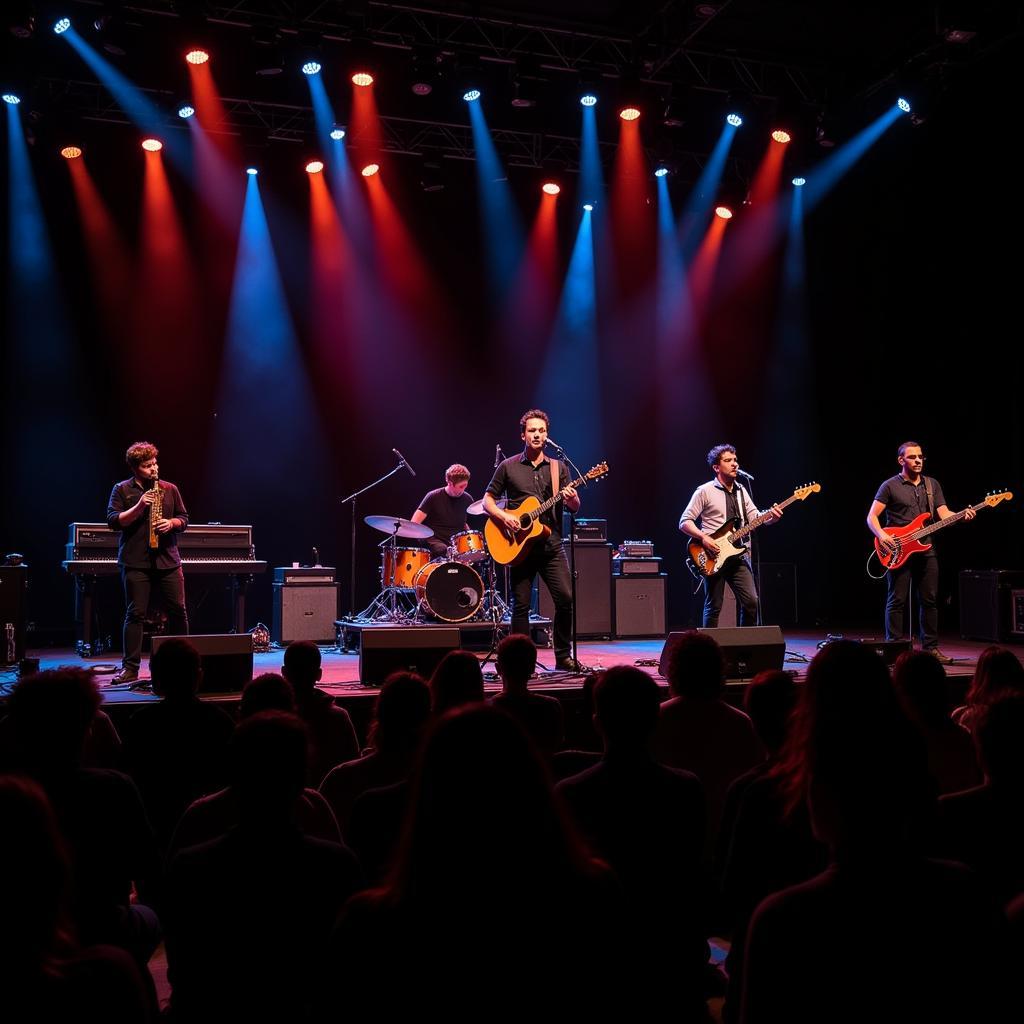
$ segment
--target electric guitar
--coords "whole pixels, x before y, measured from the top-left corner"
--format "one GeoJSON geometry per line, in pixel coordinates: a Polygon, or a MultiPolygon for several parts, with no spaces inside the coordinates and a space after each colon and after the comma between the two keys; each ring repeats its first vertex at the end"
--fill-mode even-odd
{"type": "MultiPolygon", "coordinates": [[[[910,523],[899,527],[887,527],[886,531],[895,541],[895,550],[887,551],[877,537],[874,541],[875,553],[884,570],[890,571],[900,568],[912,554],[932,548],[930,543],[922,543],[922,539],[965,518],[968,508],[946,518],[925,526],[925,521],[930,518],[929,513],[923,512],[910,523]]],[[[970,507],[970,510],[977,511],[986,506],[993,507],[1003,501],[1012,499],[1012,492],[994,492],[989,493],[983,501],[970,507]]]]}
{"type": "MultiPolygon", "coordinates": [[[[495,562],[504,565],[514,564],[521,560],[535,541],[548,538],[552,530],[539,522],[539,517],[562,500],[564,490],[541,503],[537,497],[528,496],[518,506],[504,510],[517,514],[519,518],[519,527],[510,539],[504,528],[490,518],[485,522],[484,532],[488,551],[495,562]]],[[[607,462],[601,462],[584,475],[572,481],[568,486],[573,487],[600,479],[609,472],[607,462]]]]}
{"type": "MultiPolygon", "coordinates": [[[[738,526],[739,520],[735,518],[729,520],[711,535],[719,547],[719,553],[715,556],[708,552],[701,541],[691,539],[688,544],[688,551],[691,563],[695,572],[707,577],[715,575],[729,559],[745,552],[745,548],[738,546],[741,540],[773,517],[773,513],[770,509],[750,520],[745,526],[738,526]]],[[[821,484],[813,482],[795,489],[793,495],[778,504],[782,510],[795,501],[804,501],[810,494],[820,492],[821,484]]]]}

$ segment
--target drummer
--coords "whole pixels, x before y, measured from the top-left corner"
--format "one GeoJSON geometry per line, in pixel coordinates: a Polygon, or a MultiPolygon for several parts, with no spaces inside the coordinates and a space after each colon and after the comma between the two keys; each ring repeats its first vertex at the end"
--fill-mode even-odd
{"type": "Polygon", "coordinates": [[[426,542],[433,556],[438,557],[445,556],[454,534],[469,530],[467,519],[467,509],[473,502],[473,496],[466,491],[471,474],[465,465],[456,463],[447,468],[445,475],[446,486],[428,491],[411,517],[414,523],[424,523],[435,532],[426,542]]]}

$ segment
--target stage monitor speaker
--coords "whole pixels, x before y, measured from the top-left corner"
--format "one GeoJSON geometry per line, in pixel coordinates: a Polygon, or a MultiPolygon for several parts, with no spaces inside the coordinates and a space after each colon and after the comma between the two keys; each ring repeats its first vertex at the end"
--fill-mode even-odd
{"type": "MultiPolygon", "coordinates": [[[[203,676],[200,688],[202,692],[240,692],[253,677],[253,661],[252,638],[248,633],[232,634],[191,635],[185,638],[199,651],[202,664],[203,676]]],[[[174,638],[169,636],[156,636],[152,638],[151,659],[163,644],[174,638]]]]}
{"type": "Polygon", "coordinates": [[[11,665],[17,664],[25,655],[26,637],[28,570],[26,565],[0,567],[0,646],[0,664],[11,665]]]}
{"type": "Polygon", "coordinates": [[[663,574],[656,576],[618,576],[614,577],[615,603],[615,638],[663,637],[666,630],[666,596],[667,576],[663,574]]]}
{"type": "Polygon", "coordinates": [[[274,583],[273,588],[272,641],[286,646],[295,641],[309,641],[320,644],[334,643],[335,637],[335,623],[337,619],[338,593],[338,584],[274,583]]]}
{"type": "MultiPolygon", "coordinates": [[[[579,638],[612,638],[612,560],[613,548],[611,544],[577,543],[575,547],[575,559],[577,575],[577,634],[579,638]]],[[[537,604],[540,614],[553,619],[554,607],[546,585],[538,578],[534,588],[538,596],[537,604]]],[[[567,562],[569,559],[569,541],[564,541],[563,546],[567,562]]]]}
{"type": "MultiPolygon", "coordinates": [[[[767,626],[710,628],[696,630],[714,638],[722,650],[726,663],[726,678],[730,681],[748,680],[761,671],[783,668],[785,654],[785,641],[781,630],[777,625],[767,626]]],[[[659,670],[662,676],[667,676],[668,657],[672,646],[682,634],[674,632],[668,636],[661,655],[659,670]]]]}
{"type": "Polygon", "coordinates": [[[393,671],[412,671],[428,678],[446,654],[460,646],[460,631],[458,627],[386,627],[360,629],[359,678],[363,685],[380,686],[393,671]]]}
{"type": "Polygon", "coordinates": [[[1011,596],[1013,590],[1024,588],[1024,571],[994,569],[990,570],[962,570],[959,577],[960,629],[962,638],[1002,643],[1019,637],[1013,635],[1011,596]]]}

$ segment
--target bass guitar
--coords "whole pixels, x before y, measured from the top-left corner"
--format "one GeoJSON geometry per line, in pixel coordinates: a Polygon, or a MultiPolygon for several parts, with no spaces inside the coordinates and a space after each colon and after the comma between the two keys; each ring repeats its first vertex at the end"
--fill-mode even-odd
{"type": "MultiPolygon", "coordinates": [[[[551,534],[550,528],[539,521],[539,517],[562,500],[564,491],[560,492],[543,502],[532,496],[526,498],[518,505],[504,510],[519,515],[519,527],[510,539],[504,528],[491,519],[485,523],[484,532],[488,551],[495,562],[504,565],[514,564],[524,558],[530,547],[539,539],[544,539],[551,534]]],[[[574,487],[600,479],[609,472],[606,461],[592,467],[585,475],[572,481],[568,486],[574,487]]]]}
{"type": "Polygon", "coordinates": [[[923,538],[964,519],[968,511],[977,511],[985,507],[993,507],[1004,501],[1012,500],[1012,492],[993,492],[989,493],[984,500],[970,507],[936,522],[924,525],[930,517],[927,512],[921,514],[910,523],[897,527],[887,527],[886,531],[893,539],[896,547],[888,551],[877,537],[874,541],[875,554],[884,570],[891,571],[900,568],[913,554],[931,549],[931,543],[923,543],[923,538]]]}
{"type": "MultiPolygon", "coordinates": [[[[688,544],[688,551],[693,570],[702,576],[709,577],[715,575],[730,558],[743,554],[746,549],[739,546],[739,542],[756,529],[773,518],[773,511],[768,509],[741,527],[737,518],[730,519],[710,536],[718,543],[719,551],[717,555],[712,555],[699,540],[691,539],[688,544]]],[[[778,504],[782,510],[795,501],[804,501],[810,494],[820,492],[822,486],[818,483],[812,482],[795,489],[791,496],[778,504]]]]}

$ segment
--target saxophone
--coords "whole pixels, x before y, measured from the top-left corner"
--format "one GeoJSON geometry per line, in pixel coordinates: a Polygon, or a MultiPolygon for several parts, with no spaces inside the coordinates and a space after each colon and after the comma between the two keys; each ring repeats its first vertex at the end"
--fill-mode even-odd
{"type": "Polygon", "coordinates": [[[162,504],[163,498],[163,493],[160,487],[158,477],[154,477],[152,490],[154,495],[154,499],[149,508],[149,545],[150,549],[155,549],[159,547],[159,536],[156,530],[156,525],[163,516],[162,504]]]}

